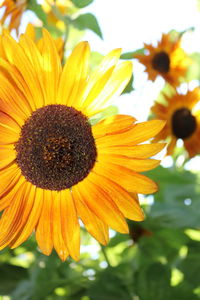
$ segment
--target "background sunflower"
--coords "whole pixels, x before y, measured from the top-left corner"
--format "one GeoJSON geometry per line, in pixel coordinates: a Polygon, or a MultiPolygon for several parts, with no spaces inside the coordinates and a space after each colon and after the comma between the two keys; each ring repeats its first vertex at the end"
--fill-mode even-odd
{"type": "Polygon", "coordinates": [[[181,47],[181,37],[173,38],[171,34],[163,34],[160,41],[158,42],[157,46],[149,45],[144,43],[145,54],[136,54],[134,58],[138,58],[139,62],[145,66],[145,72],[147,72],[149,80],[155,81],[156,77],[160,75],[164,78],[164,80],[170,84],[175,87],[179,85],[180,81],[185,77],[187,69],[191,61],[185,52],[181,47]]]}
{"type": "Polygon", "coordinates": [[[188,152],[189,156],[192,157],[200,153],[200,122],[199,124],[200,116],[200,111],[195,109],[198,102],[200,98],[200,92],[198,87],[192,91],[189,91],[185,94],[180,94],[177,92],[173,95],[169,97],[164,95],[165,103],[160,103],[156,102],[152,108],[152,112],[154,113],[154,117],[159,119],[168,120],[164,128],[158,135],[155,139],[155,141],[170,139],[167,150],[167,155],[172,155],[178,139],[182,139],[185,148],[188,152]]]}
{"type": "Polygon", "coordinates": [[[16,29],[17,33],[18,32],[22,16],[27,6],[27,0],[4,0],[1,4],[0,8],[3,8],[4,10],[3,15],[0,22],[1,24],[2,25],[7,22],[8,24],[8,28],[9,30],[16,29]]]}

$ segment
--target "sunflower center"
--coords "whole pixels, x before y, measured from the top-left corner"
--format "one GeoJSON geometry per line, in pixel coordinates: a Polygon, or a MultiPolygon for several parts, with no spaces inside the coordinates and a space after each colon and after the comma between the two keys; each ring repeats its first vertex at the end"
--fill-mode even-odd
{"type": "Polygon", "coordinates": [[[178,138],[184,139],[189,137],[192,135],[196,128],[197,124],[196,119],[187,108],[182,108],[175,111],[175,112],[172,117],[172,130],[175,136],[178,138]]]}
{"type": "Polygon", "coordinates": [[[62,190],[73,186],[85,178],[89,173],[95,164],[97,153],[95,144],[90,125],[87,118],[80,112],[73,108],[62,105],[48,105],[37,110],[27,119],[21,130],[21,135],[15,146],[17,154],[16,161],[26,179],[33,184],[43,189],[54,190],[62,190]]]}
{"type": "Polygon", "coordinates": [[[167,53],[163,51],[156,53],[152,60],[152,67],[156,70],[162,73],[167,73],[169,71],[170,67],[170,61],[169,57],[167,53]]]}

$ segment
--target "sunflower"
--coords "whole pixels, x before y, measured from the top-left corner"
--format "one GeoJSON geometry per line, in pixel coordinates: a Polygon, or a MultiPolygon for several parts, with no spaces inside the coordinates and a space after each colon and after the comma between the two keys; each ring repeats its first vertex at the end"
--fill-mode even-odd
{"type": "Polygon", "coordinates": [[[50,25],[54,25],[61,30],[63,30],[65,29],[65,25],[63,21],[59,18],[58,14],[60,14],[61,17],[67,15],[71,15],[74,9],[74,7],[71,1],[69,0],[55,0],[57,1],[51,0],[43,0],[42,3],[42,7],[44,11],[47,15],[47,20],[50,25]]]}
{"type": "Polygon", "coordinates": [[[154,82],[158,75],[163,77],[165,81],[175,87],[179,85],[180,81],[185,75],[188,67],[190,63],[190,59],[189,58],[181,47],[181,39],[180,37],[174,40],[173,41],[170,34],[163,34],[160,43],[159,41],[156,47],[152,45],[144,44],[145,49],[146,51],[146,55],[135,55],[135,58],[138,58],[140,62],[147,68],[145,70],[148,74],[148,79],[154,82]]]}
{"type": "Polygon", "coordinates": [[[165,103],[163,104],[156,102],[151,109],[154,114],[156,118],[166,120],[166,124],[162,131],[159,133],[155,139],[155,141],[168,139],[170,140],[167,151],[168,155],[172,154],[175,146],[178,139],[182,139],[184,144],[185,149],[187,150],[190,157],[194,156],[198,153],[200,153],[200,111],[194,110],[200,98],[200,92],[198,88],[193,89],[195,90],[189,91],[185,94],[180,94],[177,92],[170,97],[164,95],[165,103]]]}
{"type": "Polygon", "coordinates": [[[26,8],[27,4],[27,0],[4,0],[0,7],[0,8],[4,8],[4,12],[0,22],[1,25],[5,23],[9,17],[10,18],[9,25],[8,23],[8,28],[9,30],[16,29],[17,33],[20,25],[22,15],[26,8]]]}
{"type": "Polygon", "coordinates": [[[6,49],[4,59],[0,59],[0,123],[1,129],[0,142],[1,146],[0,177],[0,210],[3,211],[0,221],[0,250],[7,246],[15,248],[25,241],[35,229],[36,239],[39,247],[44,254],[49,255],[54,247],[63,262],[69,255],[76,260],[79,258],[80,244],[80,233],[79,218],[83,222],[89,233],[101,243],[105,245],[108,241],[108,227],[125,234],[129,231],[125,218],[137,221],[143,220],[143,214],[138,201],[137,193],[154,193],[157,189],[157,185],[151,180],[138,172],[149,170],[160,164],[158,160],[147,158],[159,152],[163,148],[163,144],[144,144],[143,142],[157,134],[163,127],[165,123],[161,120],[154,120],[137,124],[132,116],[116,115],[100,121],[92,126],[91,118],[101,111],[109,104],[111,100],[122,92],[130,79],[132,72],[132,66],[130,62],[118,62],[120,54],[120,49],[112,50],[102,61],[97,70],[88,75],[88,71],[90,50],[87,42],[80,42],[70,56],[62,70],[60,59],[53,40],[45,29],[43,35],[43,48],[41,53],[31,38],[25,34],[21,36],[18,43],[7,34],[2,37],[2,48],[6,49]]]}

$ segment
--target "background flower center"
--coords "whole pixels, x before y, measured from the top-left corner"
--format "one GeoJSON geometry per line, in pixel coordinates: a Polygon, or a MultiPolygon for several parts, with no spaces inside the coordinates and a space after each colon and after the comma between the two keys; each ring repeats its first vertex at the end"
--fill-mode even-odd
{"type": "Polygon", "coordinates": [[[152,60],[152,67],[156,70],[162,73],[167,73],[169,71],[170,67],[170,61],[169,57],[167,53],[163,51],[156,53],[152,60]]]}
{"type": "Polygon", "coordinates": [[[175,111],[175,112],[172,117],[172,130],[175,136],[178,138],[184,139],[189,137],[192,135],[196,128],[197,124],[196,119],[187,108],[182,108],[180,109],[175,111]]]}

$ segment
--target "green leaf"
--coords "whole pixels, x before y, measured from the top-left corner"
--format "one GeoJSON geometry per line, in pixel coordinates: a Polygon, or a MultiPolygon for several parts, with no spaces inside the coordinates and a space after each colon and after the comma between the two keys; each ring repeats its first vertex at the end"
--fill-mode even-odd
{"type": "Polygon", "coordinates": [[[151,224],[154,223],[157,227],[158,225],[162,228],[189,228],[198,228],[200,223],[199,221],[200,219],[200,212],[198,203],[197,202],[190,204],[192,205],[185,205],[184,202],[180,203],[158,203],[158,202],[154,205],[152,207],[150,214],[151,220],[151,224]]]}
{"type": "Polygon", "coordinates": [[[16,288],[12,293],[11,295],[12,299],[19,300],[28,300],[33,299],[33,287],[32,282],[31,282],[28,280],[22,280],[16,287],[16,288]]]}
{"type": "Polygon", "coordinates": [[[109,300],[131,300],[132,298],[126,286],[119,277],[115,274],[114,275],[114,270],[113,268],[109,268],[105,270],[105,271],[98,274],[98,279],[97,277],[95,281],[91,286],[89,290],[89,295],[90,299],[95,300],[104,300],[102,299],[109,300]]]}
{"type": "Polygon", "coordinates": [[[161,300],[165,299],[166,300],[170,299],[170,276],[171,276],[169,267],[160,263],[154,263],[149,266],[144,267],[140,269],[136,275],[136,281],[135,283],[136,291],[139,297],[139,299],[144,300],[161,300]]]}
{"type": "Polygon", "coordinates": [[[133,73],[132,75],[129,82],[126,87],[122,93],[123,94],[129,93],[133,91],[134,90],[133,86],[133,82],[134,80],[133,73]]]}
{"type": "Polygon", "coordinates": [[[178,267],[184,274],[184,279],[192,285],[193,289],[197,287],[199,287],[200,281],[200,271],[199,273],[200,267],[200,262],[199,258],[200,248],[200,242],[196,241],[190,241],[190,242],[188,245],[188,253],[186,258],[184,259],[186,260],[181,261],[178,267]]]}
{"type": "Polygon", "coordinates": [[[140,264],[143,265],[149,264],[153,262],[158,260],[161,256],[165,258],[168,262],[168,263],[172,262],[173,263],[175,259],[179,254],[181,247],[185,245],[190,240],[188,236],[180,229],[173,230],[174,228],[163,229],[159,229],[159,224],[157,224],[155,219],[153,225],[154,226],[148,225],[148,221],[144,222],[151,232],[151,235],[141,237],[138,241],[138,246],[140,250],[140,264]]]}
{"type": "Polygon", "coordinates": [[[47,23],[47,17],[41,6],[41,4],[40,6],[37,2],[37,0],[29,0],[28,3],[28,9],[34,12],[37,16],[44,24],[45,26],[47,23]]]}
{"type": "Polygon", "coordinates": [[[23,268],[22,267],[8,264],[4,263],[6,264],[1,264],[0,267],[1,272],[0,273],[0,283],[1,281],[0,288],[0,294],[9,294],[17,285],[20,281],[26,278],[28,274],[27,269],[23,268]]]}
{"type": "Polygon", "coordinates": [[[93,2],[93,0],[71,0],[74,5],[79,8],[83,8],[87,6],[93,2]]]}
{"type": "Polygon", "coordinates": [[[136,56],[134,55],[140,54],[144,54],[145,49],[144,48],[140,48],[142,49],[139,49],[135,51],[131,52],[123,53],[120,58],[123,59],[132,59],[136,56]]]}
{"type": "Polygon", "coordinates": [[[196,29],[194,28],[196,27],[193,26],[189,27],[185,29],[182,31],[177,31],[173,29],[169,31],[170,37],[172,40],[176,40],[181,38],[185,33],[192,32],[196,29]]]}
{"type": "Polygon", "coordinates": [[[102,33],[97,20],[95,16],[94,15],[90,13],[86,13],[79,16],[75,19],[73,20],[72,25],[78,29],[81,30],[89,29],[95,33],[101,38],[102,38],[102,33]]]}
{"type": "Polygon", "coordinates": [[[175,299],[180,300],[178,299],[185,300],[199,300],[199,297],[194,294],[192,287],[189,283],[184,280],[183,282],[182,282],[178,285],[172,288],[172,295],[171,299],[175,299]]]}

